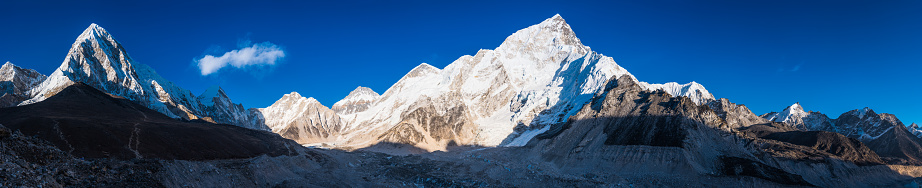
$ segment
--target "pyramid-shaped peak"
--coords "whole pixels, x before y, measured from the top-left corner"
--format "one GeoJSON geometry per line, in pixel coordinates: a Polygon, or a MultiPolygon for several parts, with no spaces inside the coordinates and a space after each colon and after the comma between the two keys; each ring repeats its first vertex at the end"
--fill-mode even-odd
{"type": "Polygon", "coordinates": [[[505,48],[512,50],[527,46],[537,46],[541,47],[560,46],[567,46],[584,47],[571,28],[559,14],[557,14],[552,17],[546,19],[540,23],[517,31],[513,34],[509,36],[497,50],[505,48]]]}
{"type": "Polygon", "coordinates": [[[371,89],[371,88],[359,86],[357,88],[350,92],[348,96],[366,95],[377,96],[381,96],[376,92],[371,89]]]}
{"type": "Polygon", "coordinates": [[[559,22],[563,22],[565,25],[565,21],[560,14],[555,14],[555,15],[550,18],[549,18],[542,22],[542,23],[559,22]]]}
{"type": "Polygon", "coordinates": [[[441,70],[433,66],[426,63],[421,63],[421,64],[412,69],[405,77],[405,78],[409,78],[427,75],[430,74],[436,74],[440,72],[441,70]]]}
{"type": "Polygon", "coordinates": [[[545,19],[545,20],[538,24],[534,26],[528,27],[530,28],[538,26],[537,28],[551,29],[553,31],[557,31],[563,33],[561,34],[569,35],[573,35],[573,32],[569,24],[566,23],[565,19],[561,18],[563,17],[556,13],[553,17],[545,19]]]}
{"type": "Polygon", "coordinates": [[[336,106],[345,105],[349,103],[374,101],[378,99],[380,95],[369,88],[359,86],[348,95],[344,98],[334,104],[336,106]]]}
{"type": "Polygon", "coordinates": [[[200,97],[216,97],[220,94],[224,94],[226,95],[221,87],[217,85],[214,85],[207,89],[206,90],[206,91],[201,94],[200,97]]]}
{"type": "Polygon", "coordinates": [[[91,23],[90,26],[85,29],[77,39],[78,42],[84,40],[92,38],[111,38],[109,34],[105,29],[94,23],[91,23]]]}
{"type": "Polygon", "coordinates": [[[804,111],[803,107],[798,103],[800,102],[795,102],[795,103],[785,109],[785,111],[793,111],[802,112],[804,111]]]}

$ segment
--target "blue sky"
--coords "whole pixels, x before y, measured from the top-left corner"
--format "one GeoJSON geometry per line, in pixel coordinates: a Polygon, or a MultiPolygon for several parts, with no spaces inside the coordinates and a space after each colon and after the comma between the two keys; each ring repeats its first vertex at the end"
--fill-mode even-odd
{"type": "Polygon", "coordinates": [[[442,68],[460,56],[474,54],[480,49],[494,49],[511,33],[558,14],[567,20],[583,43],[594,50],[611,57],[641,80],[654,83],[698,81],[717,97],[746,105],[757,114],[778,111],[798,101],[808,110],[821,111],[834,118],[846,111],[868,106],[877,112],[894,113],[907,124],[922,121],[922,16],[921,1],[621,1],[498,2],[490,1],[434,2],[341,1],[319,2],[291,1],[247,2],[227,1],[155,2],[34,2],[4,1],[0,4],[0,42],[0,61],[7,61],[48,74],[61,64],[73,40],[92,22],[105,28],[124,46],[136,61],[149,65],[165,78],[198,94],[213,85],[221,85],[234,101],[249,107],[266,107],[286,93],[294,91],[314,97],[329,107],[357,86],[365,86],[382,93],[412,68],[423,62],[442,68]],[[256,70],[224,68],[204,77],[195,60],[210,55],[219,57],[226,52],[257,44],[267,44],[284,52],[284,56],[274,65],[256,70]]]}

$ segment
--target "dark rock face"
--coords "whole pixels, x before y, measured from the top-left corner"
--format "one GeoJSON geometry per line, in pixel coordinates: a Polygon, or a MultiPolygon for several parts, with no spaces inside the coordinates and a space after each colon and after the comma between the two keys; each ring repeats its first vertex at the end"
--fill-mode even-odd
{"type": "Polygon", "coordinates": [[[922,139],[917,138],[909,132],[905,126],[894,126],[891,130],[884,133],[879,138],[864,142],[879,155],[886,158],[890,162],[898,164],[912,164],[917,165],[922,164],[922,144],[922,139]]]}
{"type": "Polygon", "coordinates": [[[842,134],[864,141],[878,137],[888,131],[891,127],[899,125],[903,127],[902,123],[892,121],[888,121],[882,118],[884,114],[878,114],[868,108],[864,108],[850,111],[842,114],[837,118],[835,124],[842,134]]]}
{"type": "Polygon", "coordinates": [[[861,165],[875,165],[884,163],[877,154],[864,144],[853,138],[849,138],[837,133],[822,131],[805,131],[793,130],[779,123],[772,124],[761,124],[748,127],[743,130],[744,134],[752,134],[759,138],[778,141],[782,143],[774,142],[766,142],[762,147],[778,153],[786,153],[787,157],[797,159],[822,162],[823,156],[829,156],[861,165]]]}
{"type": "Polygon", "coordinates": [[[464,105],[460,105],[449,108],[445,110],[439,110],[439,108],[431,105],[427,105],[401,115],[402,122],[380,135],[377,139],[384,142],[413,145],[423,148],[434,148],[426,146],[436,146],[444,148],[447,143],[456,143],[465,144],[470,143],[474,136],[475,127],[469,120],[470,118],[466,112],[464,105]]]}
{"type": "Polygon", "coordinates": [[[869,108],[854,110],[844,113],[837,118],[835,125],[839,132],[849,137],[858,139],[864,143],[887,161],[891,163],[900,164],[922,164],[922,139],[915,136],[909,131],[903,123],[892,114],[882,113],[878,114],[869,108]]]}
{"type": "Polygon", "coordinates": [[[706,106],[698,106],[686,98],[675,98],[662,91],[649,92],[642,90],[630,77],[624,76],[616,80],[609,81],[608,91],[595,99],[579,113],[571,118],[565,123],[557,125],[546,132],[535,137],[539,140],[554,139],[559,138],[560,134],[575,126],[604,126],[603,131],[605,135],[604,145],[637,145],[682,147],[688,131],[711,125],[722,127],[726,126],[725,122],[706,106]]]}
{"type": "Polygon", "coordinates": [[[686,130],[679,126],[684,121],[688,120],[680,116],[644,116],[638,117],[634,116],[627,119],[623,119],[615,121],[608,125],[605,130],[608,137],[604,144],[615,145],[641,145],[658,146],[681,147],[686,137],[686,130]],[[615,122],[633,122],[631,123],[617,123],[615,122]]]}
{"type": "Polygon", "coordinates": [[[291,152],[289,146],[297,144],[269,132],[253,130],[229,125],[182,121],[173,119],[123,98],[116,98],[82,83],[78,83],[64,89],[54,96],[42,102],[30,105],[0,109],[0,124],[28,135],[34,135],[49,141],[62,150],[79,157],[96,158],[115,158],[119,159],[146,158],[195,160],[205,160],[253,157],[266,154],[271,156],[286,155],[291,152]]]}
{"type": "Polygon", "coordinates": [[[721,171],[723,175],[733,175],[750,176],[768,180],[783,184],[794,185],[813,186],[806,181],[799,175],[789,173],[777,168],[773,167],[748,159],[736,157],[721,157],[722,166],[721,171]]]}

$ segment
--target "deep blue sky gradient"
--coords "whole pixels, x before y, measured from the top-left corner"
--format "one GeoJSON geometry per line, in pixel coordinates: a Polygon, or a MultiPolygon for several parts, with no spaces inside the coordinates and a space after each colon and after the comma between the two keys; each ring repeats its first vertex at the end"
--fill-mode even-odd
{"type": "Polygon", "coordinates": [[[285,94],[293,91],[316,98],[329,107],[357,86],[365,86],[382,93],[412,68],[423,62],[442,68],[460,56],[476,54],[478,49],[494,49],[510,34],[557,14],[567,20],[583,43],[594,50],[611,57],[641,80],[653,83],[698,81],[717,97],[745,104],[757,114],[778,111],[798,101],[808,110],[821,111],[834,118],[846,111],[868,106],[878,112],[895,114],[906,123],[922,121],[922,1],[626,1],[622,2],[564,1],[554,2],[532,1],[510,2],[478,1],[450,2],[430,1],[396,2],[380,1],[323,1],[218,2],[190,1],[145,3],[90,1],[35,2],[3,1],[0,6],[0,61],[7,61],[48,74],[60,65],[74,40],[91,22],[106,28],[124,46],[134,60],[152,66],[160,75],[197,94],[214,85],[221,85],[234,101],[249,107],[266,107],[285,94]],[[237,48],[242,41],[269,42],[282,46],[287,54],[282,63],[268,70],[252,71],[224,69],[213,75],[202,76],[192,60],[207,55],[218,55],[237,48]]]}

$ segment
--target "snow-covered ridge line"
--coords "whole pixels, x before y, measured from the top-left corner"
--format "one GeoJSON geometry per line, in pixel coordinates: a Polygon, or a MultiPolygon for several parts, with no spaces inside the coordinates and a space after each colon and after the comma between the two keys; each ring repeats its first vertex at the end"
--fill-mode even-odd
{"type": "Polygon", "coordinates": [[[677,97],[681,96],[688,97],[694,102],[699,105],[706,104],[707,102],[715,100],[714,96],[700,84],[694,81],[684,84],[679,84],[675,82],[670,82],[663,84],[652,84],[645,82],[640,82],[640,85],[647,90],[655,91],[656,90],[663,90],[673,96],[677,97]]]}
{"type": "Polygon", "coordinates": [[[850,137],[865,141],[878,139],[882,135],[895,130],[894,127],[903,126],[916,137],[922,136],[922,129],[915,125],[904,125],[895,115],[884,113],[878,114],[868,107],[857,109],[842,113],[838,118],[834,119],[827,117],[824,113],[810,111],[806,113],[803,108],[798,102],[784,109],[782,112],[772,112],[764,114],[761,117],[771,121],[784,123],[796,129],[807,131],[822,131],[835,132],[850,137]]]}
{"type": "MultiPolygon", "coordinates": [[[[547,130],[547,126],[564,121],[604,88],[605,84],[612,78],[627,76],[637,81],[629,72],[618,65],[612,58],[597,53],[582,44],[570,27],[560,15],[555,15],[540,23],[517,31],[511,35],[495,50],[481,49],[474,55],[465,55],[441,69],[425,63],[419,64],[382,94],[355,95],[361,87],[332,106],[345,122],[342,141],[325,144],[353,147],[361,147],[376,143],[379,136],[388,137],[389,132],[418,132],[422,137],[410,144],[428,149],[437,148],[446,141],[433,138],[440,137],[429,128],[410,128],[420,122],[430,122],[426,118],[442,116],[451,109],[465,109],[454,117],[465,117],[455,122],[468,122],[475,126],[474,138],[466,137],[462,134],[449,135],[458,144],[472,144],[488,146],[521,146],[536,135],[547,130]],[[515,132],[513,128],[520,125],[531,127],[529,132],[515,132]],[[440,110],[432,112],[420,110],[433,108],[440,110]],[[421,112],[428,115],[422,117],[413,114],[421,112]],[[360,102],[362,106],[348,106],[360,102]]],[[[676,97],[686,96],[699,105],[715,99],[713,95],[697,82],[685,84],[672,83],[654,84],[639,82],[647,90],[662,90],[676,97]]]]}

